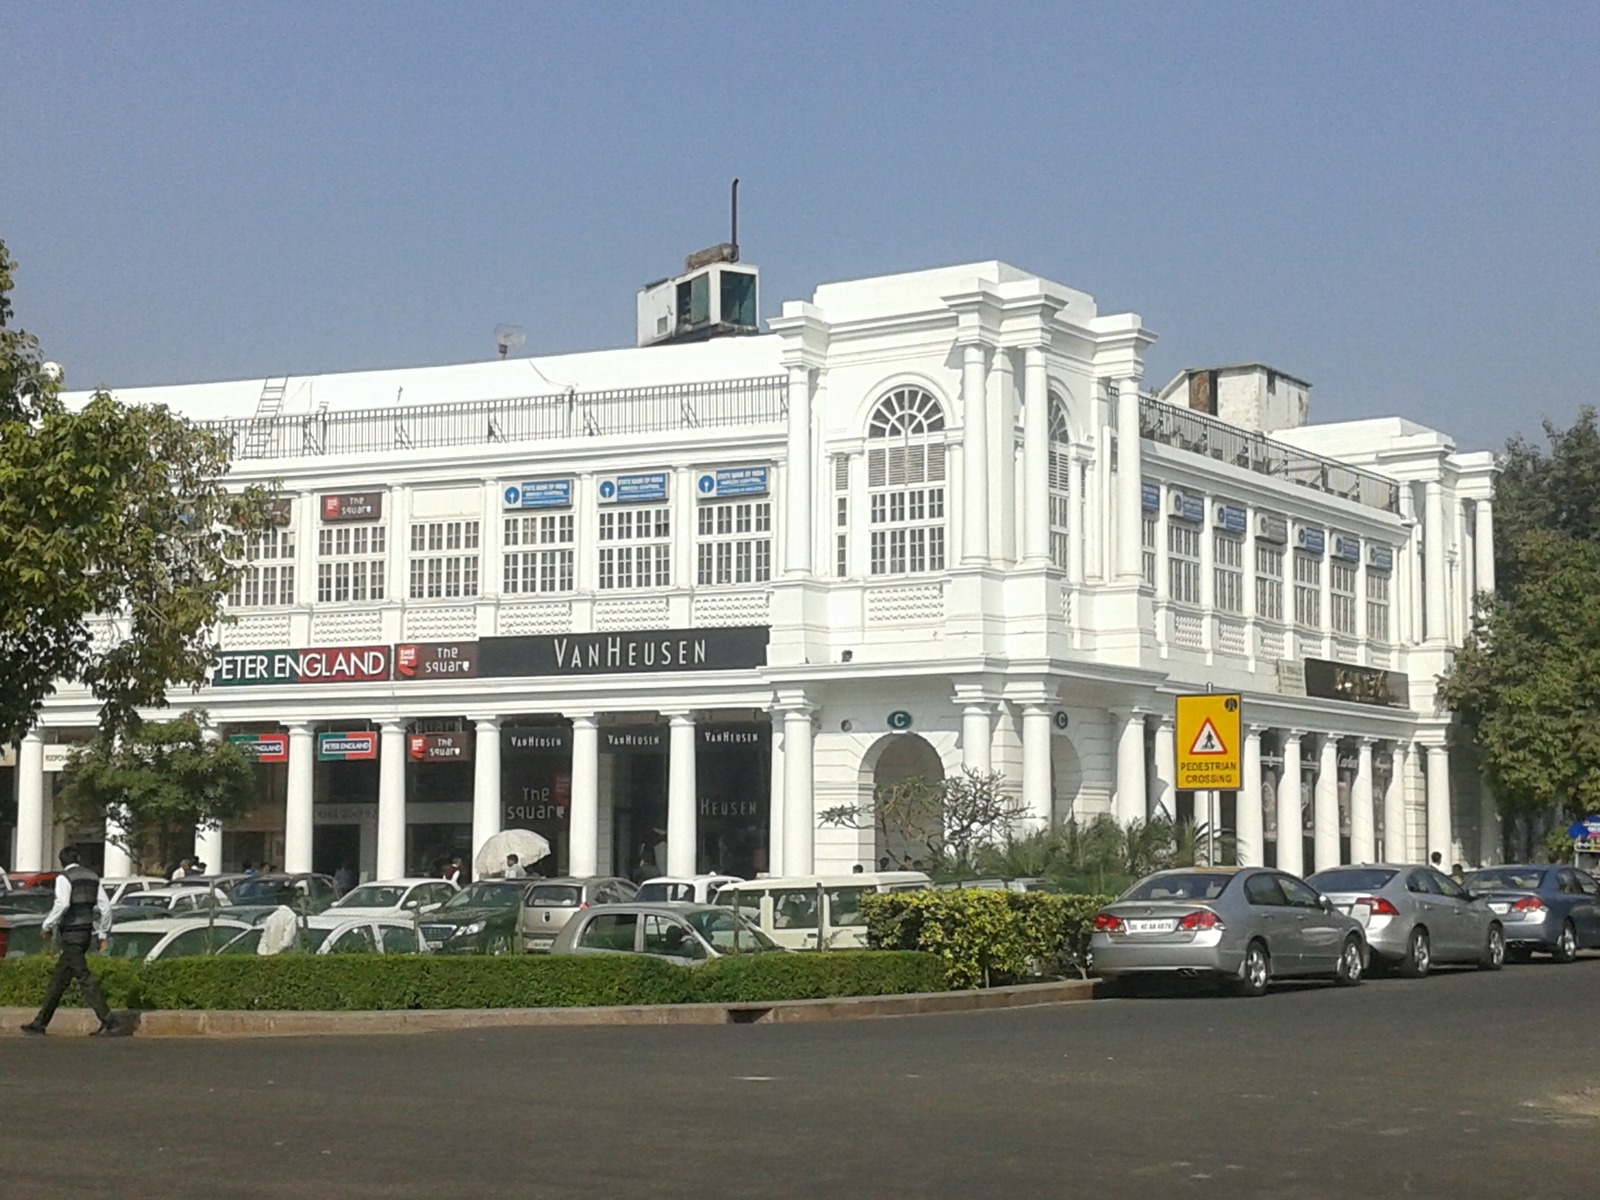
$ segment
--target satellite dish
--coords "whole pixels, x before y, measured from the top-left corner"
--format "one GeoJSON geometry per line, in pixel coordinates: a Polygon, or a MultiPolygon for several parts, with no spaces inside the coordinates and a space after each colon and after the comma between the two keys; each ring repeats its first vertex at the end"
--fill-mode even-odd
{"type": "Polygon", "coordinates": [[[507,357],[508,351],[512,348],[519,347],[525,343],[525,331],[520,327],[501,324],[496,326],[495,333],[495,341],[499,356],[502,360],[507,357]]]}

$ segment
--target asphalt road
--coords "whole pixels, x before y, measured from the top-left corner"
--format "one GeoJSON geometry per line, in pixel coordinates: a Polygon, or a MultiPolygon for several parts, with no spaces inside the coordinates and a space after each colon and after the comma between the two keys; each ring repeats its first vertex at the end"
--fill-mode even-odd
{"type": "Polygon", "coordinates": [[[15,1197],[453,1197],[1025,1197],[1362,1197],[1403,1193],[1442,1198],[1595,1195],[1600,1174],[1600,958],[1565,967],[1536,963],[1493,975],[1459,970],[1422,981],[1374,980],[1351,992],[1313,985],[1249,1001],[1203,996],[1099,1002],[1039,1009],[790,1026],[512,1030],[363,1038],[228,1040],[0,1039],[0,1194],[15,1197]]]}

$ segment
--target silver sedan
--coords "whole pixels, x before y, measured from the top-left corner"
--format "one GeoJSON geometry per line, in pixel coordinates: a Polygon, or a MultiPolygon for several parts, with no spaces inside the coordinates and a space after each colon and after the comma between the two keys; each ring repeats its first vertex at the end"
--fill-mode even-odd
{"type": "Polygon", "coordinates": [[[1475,964],[1484,969],[1498,970],[1506,959],[1506,937],[1501,921],[1485,901],[1476,900],[1459,884],[1431,867],[1400,864],[1377,864],[1331,868],[1308,877],[1308,883],[1330,898],[1339,910],[1362,923],[1375,966],[1393,967],[1405,977],[1424,977],[1434,964],[1475,964]]]}
{"type": "Polygon", "coordinates": [[[1362,927],[1295,876],[1267,868],[1184,868],[1158,872],[1144,878],[1096,916],[1091,941],[1094,972],[1106,980],[1149,974],[1220,978],[1241,995],[1261,995],[1274,978],[1327,977],[1344,987],[1360,983],[1368,956],[1362,927]]]}

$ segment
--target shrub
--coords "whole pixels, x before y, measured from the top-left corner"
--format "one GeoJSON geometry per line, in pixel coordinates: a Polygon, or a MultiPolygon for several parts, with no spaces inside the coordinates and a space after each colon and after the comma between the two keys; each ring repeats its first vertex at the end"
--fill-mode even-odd
{"type": "MultiPolygon", "coordinates": [[[[944,964],[934,956],[861,952],[830,952],[823,954],[749,955],[686,968],[644,955],[532,956],[299,955],[198,957],[146,963],[91,957],[90,964],[113,1008],[308,1011],[587,1006],[757,1001],[943,990],[944,964]]],[[[32,1006],[41,1000],[55,957],[29,956],[0,961],[0,1005],[32,1006]]],[[[74,987],[67,1003],[81,1002],[74,987]]]]}
{"type": "Polygon", "coordinates": [[[869,895],[863,899],[870,946],[887,950],[919,950],[939,955],[945,962],[950,987],[962,988],[999,985],[1039,976],[1082,975],[1094,915],[1110,897],[967,889],[869,895]]]}

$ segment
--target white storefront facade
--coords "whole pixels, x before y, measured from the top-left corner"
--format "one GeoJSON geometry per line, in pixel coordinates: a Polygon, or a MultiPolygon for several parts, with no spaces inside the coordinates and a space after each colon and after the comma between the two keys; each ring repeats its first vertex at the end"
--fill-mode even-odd
{"type": "MultiPolygon", "coordinates": [[[[238,482],[279,481],[285,522],[253,548],[249,573],[232,599],[213,685],[175,698],[259,755],[260,809],[196,840],[212,868],[255,862],[383,877],[428,868],[511,824],[539,829],[557,848],[545,872],[624,873],[638,866],[794,873],[839,869],[900,853],[865,831],[821,825],[816,816],[906,775],[999,770],[1037,821],[1206,815],[1174,787],[1173,695],[1210,688],[1244,693],[1244,789],[1219,806],[1242,860],[1302,869],[1381,858],[1493,861],[1502,842],[1493,807],[1434,699],[1436,679],[1468,627],[1474,593],[1492,588],[1492,455],[1457,453],[1448,437],[1399,419],[1307,425],[1307,384],[1255,364],[1190,372],[1152,395],[1141,360],[1154,337],[1134,314],[1101,314],[1088,295],[995,261],[823,286],[754,335],[557,357],[123,391],[118,397],[231,424],[238,482]]],[[[64,688],[15,750],[14,865],[37,868],[61,842],[96,836],[56,825],[47,759],[94,729],[94,704],[64,688]]]]}

